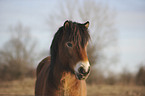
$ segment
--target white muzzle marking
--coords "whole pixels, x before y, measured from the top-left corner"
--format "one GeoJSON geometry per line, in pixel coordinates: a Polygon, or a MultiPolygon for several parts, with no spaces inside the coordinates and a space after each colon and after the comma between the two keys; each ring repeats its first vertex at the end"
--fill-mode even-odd
{"type": "Polygon", "coordinates": [[[86,72],[88,72],[90,65],[88,61],[79,61],[74,68],[75,72],[75,73],[79,73],[79,68],[82,67],[83,67],[86,72]]]}

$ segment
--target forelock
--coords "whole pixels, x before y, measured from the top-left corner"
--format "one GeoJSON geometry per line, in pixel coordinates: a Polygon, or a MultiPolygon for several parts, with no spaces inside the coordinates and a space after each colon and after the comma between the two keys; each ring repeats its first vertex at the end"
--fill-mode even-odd
{"type": "Polygon", "coordinates": [[[67,37],[69,41],[73,41],[75,44],[80,45],[83,47],[85,46],[88,41],[90,37],[89,33],[87,29],[88,28],[84,28],[86,27],[82,24],[70,21],[69,20],[69,25],[67,27],[64,31],[67,31],[65,32],[64,32],[66,37],[66,39],[67,37]]]}

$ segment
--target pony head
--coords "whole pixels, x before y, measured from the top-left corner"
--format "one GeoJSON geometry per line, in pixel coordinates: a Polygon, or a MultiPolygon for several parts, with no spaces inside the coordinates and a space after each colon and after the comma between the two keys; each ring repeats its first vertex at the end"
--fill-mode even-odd
{"type": "Polygon", "coordinates": [[[90,66],[87,54],[87,48],[88,42],[90,38],[90,37],[88,30],[89,24],[88,20],[87,22],[82,24],[80,23],[69,21],[65,21],[64,25],[61,27],[59,29],[55,35],[54,38],[52,42],[51,49],[51,63],[55,64],[57,60],[57,63],[58,61],[60,65],[59,65],[62,70],[67,71],[73,73],[76,77],[76,78],[80,80],[85,79],[88,77],[90,70],[90,66]]]}

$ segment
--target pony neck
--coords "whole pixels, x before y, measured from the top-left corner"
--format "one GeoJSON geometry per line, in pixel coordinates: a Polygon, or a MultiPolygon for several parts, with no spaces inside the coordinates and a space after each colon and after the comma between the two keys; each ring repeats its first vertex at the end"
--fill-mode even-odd
{"type": "Polygon", "coordinates": [[[65,93],[66,91],[67,90],[72,90],[69,88],[77,87],[79,85],[80,81],[81,80],[76,79],[75,75],[73,74],[72,73],[72,72],[65,70],[65,68],[61,65],[65,65],[60,63],[62,62],[59,62],[59,60],[57,60],[51,70],[53,71],[49,73],[51,73],[51,77],[50,80],[51,78],[54,82],[55,81],[54,87],[55,85],[57,90],[58,90],[58,89],[62,91],[62,89],[65,93]]]}
{"type": "Polygon", "coordinates": [[[56,80],[61,83],[62,78],[67,74],[69,73],[70,75],[74,75],[73,74],[64,68],[66,67],[62,65],[65,65],[66,63],[61,64],[63,63],[58,59],[57,59],[53,65],[52,63],[51,71],[53,72],[51,72],[53,76],[53,79],[56,80]]]}
{"type": "Polygon", "coordinates": [[[80,80],[76,79],[75,75],[70,71],[66,70],[65,69],[62,65],[66,64],[67,63],[61,64],[61,62],[57,59],[55,63],[53,64],[54,63],[50,63],[52,64],[50,68],[49,81],[52,81],[47,83],[50,83],[48,84],[52,86],[51,89],[55,90],[55,95],[53,96],[87,96],[82,94],[86,94],[86,85],[85,80],[80,80]],[[76,95],[71,95],[74,94],[76,95]]]}

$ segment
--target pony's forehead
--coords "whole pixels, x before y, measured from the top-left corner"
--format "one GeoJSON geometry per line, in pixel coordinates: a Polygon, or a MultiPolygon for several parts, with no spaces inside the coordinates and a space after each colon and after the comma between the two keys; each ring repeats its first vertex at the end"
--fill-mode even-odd
{"type": "Polygon", "coordinates": [[[88,41],[90,37],[88,30],[84,25],[80,23],[72,22],[70,20],[68,27],[67,25],[66,30],[63,31],[65,31],[64,34],[68,40],[73,41],[75,43],[82,44],[80,45],[85,46],[88,41]]]}

